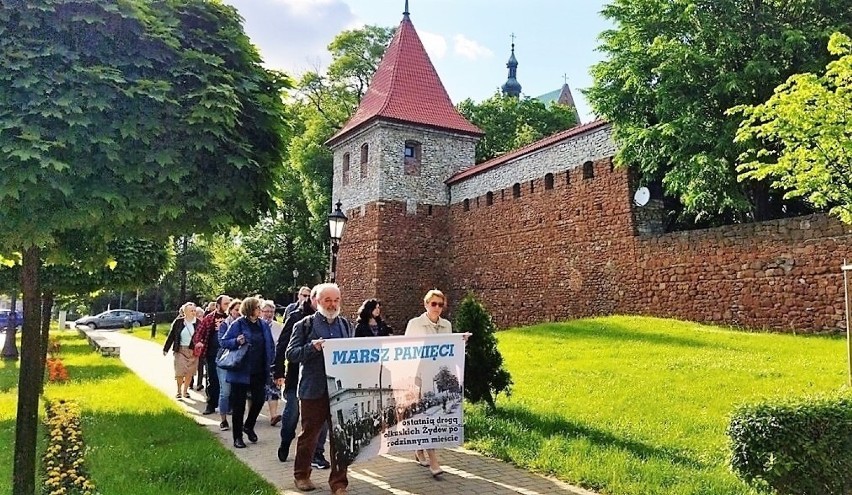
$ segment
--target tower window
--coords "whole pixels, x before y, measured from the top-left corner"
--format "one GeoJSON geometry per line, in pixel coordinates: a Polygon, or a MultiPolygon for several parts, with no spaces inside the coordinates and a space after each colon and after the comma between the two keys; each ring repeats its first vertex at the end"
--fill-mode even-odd
{"type": "Polygon", "coordinates": [[[570,177],[571,173],[570,168],[568,171],[567,169],[565,173],[566,177],[565,184],[568,185],[570,185],[570,177]]]}
{"type": "Polygon", "coordinates": [[[519,183],[515,183],[512,188],[513,199],[514,198],[519,198],[521,195],[521,187],[519,183]]]}
{"type": "MultiPolygon", "coordinates": [[[[368,175],[368,162],[365,158],[366,155],[365,148],[362,147],[362,153],[360,167],[360,178],[365,179],[368,175]]],[[[366,144],[363,146],[367,146],[366,144]]]]}
{"type": "Polygon", "coordinates": [[[534,180],[531,180],[530,183],[530,193],[533,193],[534,191],[535,185],[534,180]]]}
{"type": "Polygon", "coordinates": [[[590,179],[594,178],[594,165],[592,161],[586,161],[583,165],[583,178],[586,179],[590,179]]]}
{"type": "Polygon", "coordinates": [[[360,163],[365,165],[368,161],[369,155],[369,146],[367,143],[363,143],[360,149],[360,163]]]}
{"type": "Polygon", "coordinates": [[[409,140],[405,142],[404,149],[404,174],[406,175],[419,176],[421,168],[421,154],[422,152],[421,143],[409,140]]]}
{"type": "Polygon", "coordinates": [[[350,181],[350,154],[345,152],[343,156],[342,179],[342,185],[345,186],[349,185],[350,181]]]}
{"type": "Polygon", "coordinates": [[[546,173],[544,180],[544,184],[545,190],[548,190],[553,189],[554,185],[554,176],[552,173],[548,173],[547,175],[546,173]]]}
{"type": "Polygon", "coordinates": [[[465,211],[469,211],[470,209],[470,203],[469,199],[465,199],[463,202],[463,210],[465,211]]]}
{"type": "Polygon", "coordinates": [[[493,192],[488,191],[486,195],[486,205],[489,206],[493,205],[493,199],[494,195],[493,192]]]}

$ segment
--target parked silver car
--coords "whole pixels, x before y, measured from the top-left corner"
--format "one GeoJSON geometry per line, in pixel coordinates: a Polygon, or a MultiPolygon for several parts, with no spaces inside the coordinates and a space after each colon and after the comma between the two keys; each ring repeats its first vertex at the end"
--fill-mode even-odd
{"type": "Polygon", "coordinates": [[[145,313],[124,309],[116,309],[114,310],[109,310],[94,316],[86,316],[75,321],[75,325],[87,326],[92,329],[126,328],[131,327],[138,327],[147,323],[147,317],[145,313]]]}

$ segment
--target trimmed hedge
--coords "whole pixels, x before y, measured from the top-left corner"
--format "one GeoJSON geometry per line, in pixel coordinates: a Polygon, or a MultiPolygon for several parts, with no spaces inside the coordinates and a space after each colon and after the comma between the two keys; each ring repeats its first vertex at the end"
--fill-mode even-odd
{"type": "Polygon", "coordinates": [[[731,440],[731,465],[734,472],[745,481],[758,488],[771,490],[783,495],[852,495],[852,397],[847,394],[828,398],[812,398],[782,403],[766,403],[741,407],[734,414],[726,432],[731,440]]]}

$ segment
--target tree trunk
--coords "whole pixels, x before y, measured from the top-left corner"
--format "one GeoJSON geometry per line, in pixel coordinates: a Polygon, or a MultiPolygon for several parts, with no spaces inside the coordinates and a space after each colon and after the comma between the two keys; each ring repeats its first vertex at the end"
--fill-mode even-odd
{"type": "Polygon", "coordinates": [[[18,391],[18,399],[14,453],[13,486],[12,495],[34,495],[35,487],[36,452],[40,385],[43,375],[39,377],[40,341],[40,293],[38,277],[40,265],[39,247],[33,246],[24,251],[21,272],[21,284],[23,295],[23,306],[24,318],[22,332],[21,358],[18,391]]]}
{"type": "Polygon", "coordinates": [[[5,360],[19,360],[19,355],[16,343],[16,335],[17,319],[12,317],[16,313],[17,299],[17,288],[11,295],[11,310],[9,319],[7,321],[6,337],[2,353],[2,358],[5,360]]]}
{"type": "Polygon", "coordinates": [[[41,377],[39,392],[41,396],[44,391],[46,358],[49,342],[49,333],[52,310],[54,299],[54,294],[48,291],[43,294],[41,310],[41,335],[40,348],[41,358],[39,362],[41,369],[39,376],[41,377]]]}

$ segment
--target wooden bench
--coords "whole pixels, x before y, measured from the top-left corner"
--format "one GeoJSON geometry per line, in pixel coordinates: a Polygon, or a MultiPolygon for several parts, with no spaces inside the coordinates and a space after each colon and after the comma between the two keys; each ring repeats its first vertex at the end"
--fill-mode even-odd
{"type": "Polygon", "coordinates": [[[82,337],[86,338],[89,343],[95,350],[100,352],[102,356],[109,357],[120,357],[120,346],[105,335],[100,332],[92,330],[85,326],[78,326],[77,331],[82,337]]]}

